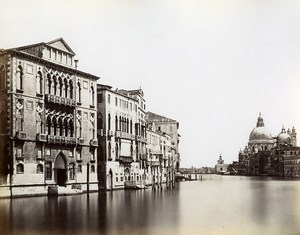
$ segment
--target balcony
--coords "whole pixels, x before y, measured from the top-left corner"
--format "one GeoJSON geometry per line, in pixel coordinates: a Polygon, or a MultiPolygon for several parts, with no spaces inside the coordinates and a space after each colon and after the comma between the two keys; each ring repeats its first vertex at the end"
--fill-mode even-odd
{"type": "Polygon", "coordinates": [[[47,142],[47,135],[46,134],[38,133],[36,136],[37,141],[43,142],[47,142]]]}
{"type": "Polygon", "coordinates": [[[91,139],[90,142],[91,147],[92,146],[96,146],[97,148],[98,144],[98,140],[94,139],[91,139]]]}
{"type": "Polygon", "coordinates": [[[69,145],[76,145],[76,141],[77,142],[75,137],[71,137],[59,136],[48,135],[47,138],[47,142],[51,144],[69,145]]]}
{"type": "Polygon", "coordinates": [[[78,143],[79,145],[83,145],[84,143],[84,139],[82,138],[78,138],[78,143]]]}
{"type": "Polygon", "coordinates": [[[74,99],[66,98],[54,95],[48,94],[47,93],[46,98],[47,102],[51,103],[64,105],[66,106],[75,107],[76,105],[76,101],[74,99]]]}
{"type": "Polygon", "coordinates": [[[76,141],[77,142],[75,137],[66,137],[66,144],[71,145],[76,145],[76,141]]]}
{"type": "Polygon", "coordinates": [[[25,140],[27,136],[26,132],[18,131],[16,133],[16,138],[20,140],[25,140]]]}
{"type": "Polygon", "coordinates": [[[133,157],[131,156],[120,156],[119,158],[119,162],[126,165],[131,164],[133,161],[133,157]]]}

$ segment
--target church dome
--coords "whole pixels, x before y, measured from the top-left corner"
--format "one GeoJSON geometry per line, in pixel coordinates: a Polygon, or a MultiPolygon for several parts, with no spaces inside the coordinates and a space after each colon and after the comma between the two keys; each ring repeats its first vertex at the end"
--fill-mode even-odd
{"type": "Polygon", "coordinates": [[[252,130],[250,134],[249,140],[251,141],[256,140],[273,140],[273,138],[269,131],[264,127],[263,126],[261,127],[257,127],[252,130]]]}
{"type": "Polygon", "coordinates": [[[277,139],[279,144],[286,144],[284,143],[290,144],[291,140],[291,137],[285,130],[283,126],[281,133],[278,135],[277,139]]]}
{"type": "Polygon", "coordinates": [[[264,124],[263,119],[260,114],[258,118],[256,128],[253,129],[250,134],[249,139],[250,142],[268,142],[273,141],[273,138],[271,134],[268,130],[268,129],[264,127],[264,124]]]}

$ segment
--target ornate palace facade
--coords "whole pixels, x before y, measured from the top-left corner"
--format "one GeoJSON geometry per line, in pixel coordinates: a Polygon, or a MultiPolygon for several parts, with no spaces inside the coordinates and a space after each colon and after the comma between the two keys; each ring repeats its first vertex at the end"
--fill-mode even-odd
{"type": "Polygon", "coordinates": [[[0,125],[0,172],[1,194],[19,195],[46,194],[49,187],[63,186],[68,189],[86,190],[88,179],[91,190],[98,190],[98,184],[96,170],[97,162],[97,148],[96,97],[97,81],[99,77],[77,70],[77,62],[74,58],[75,54],[64,40],[62,38],[46,43],[41,43],[0,51],[0,112],[1,116],[0,125]]]}

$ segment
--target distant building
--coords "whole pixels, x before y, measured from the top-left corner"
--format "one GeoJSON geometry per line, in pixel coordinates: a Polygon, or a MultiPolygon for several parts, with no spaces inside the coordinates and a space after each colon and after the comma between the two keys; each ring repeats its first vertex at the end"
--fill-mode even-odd
{"type": "Polygon", "coordinates": [[[227,170],[229,164],[224,164],[224,160],[223,160],[221,155],[220,155],[216,165],[215,166],[215,172],[218,174],[222,174],[228,171],[227,170]]]}
{"type": "Polygon", "coordinates": [[[0,178],[1,190],[6,188],[10,195],[23,195],[46,194],[50,186],[62,186],[69,189],[75,188],[85,190],[87,189],[87,175],[89,178],[91,190],[98,190],[98,184],[96,170],[97,148],[98,144],[96,136],[97,125],[96,120],[96,85],[98,77],[77,69],[77,62],[74,58],[75,53],[61,37],[60,38],[47,43],[43,42],[7,50],[0,51],[0,116],[0,178]]]}
{"type": "Polygon", "coordinates": [[[249,175],[264,175],[287,176],[291,175],[296,176],[300,176],[300,171],[297,165],[300,160],[297,144],[297,134],[295,128],[289,129],[286,131],[284,126],[281,131],[277,136],[273,137],[269,131],[265,127],[261,113],[258,118],[256,127],[251,132],[249,138],[248,146],[246,146],[244,150],[240,150],[239,155],[239,160],[230,165],[230,169],[234,165],[239,167],[239,173],[249,175]]]}
{"type": "Polygon", "coordinates": [[[178,132],[179,126],[179,122],[175,120],[150,112],[147,112],[146,118],[148,123],[155,123],[155,126],[156,124],[158,130],[167,134],[171,136],[171,141],[172,147],[175,151],[174,157],[175,165],[176,170],[178,171],[180,166],[180,161],[179,144],[180,136],[178,132]]]}

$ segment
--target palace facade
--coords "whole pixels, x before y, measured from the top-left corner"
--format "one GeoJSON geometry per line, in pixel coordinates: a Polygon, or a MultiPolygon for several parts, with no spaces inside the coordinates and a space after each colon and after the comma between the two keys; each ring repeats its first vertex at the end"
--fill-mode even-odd
{"type": "Polygon", "coordinates": [[[0,51],[0,112],[1,116],[0,123],[0,190],[2,195],[10,194],[11,196],[20,195],[47,194],[49,188],[62,186],[70,190],[86,190],[88,182],[91,190],[98,190],[98,183],[96,171],[97,161],[97,151],[96,94],[98,77],[77,69],[77,62],[74,58],[75,54],[63,39],[60,38],[47,43],[41,43],[0,51]]]}

